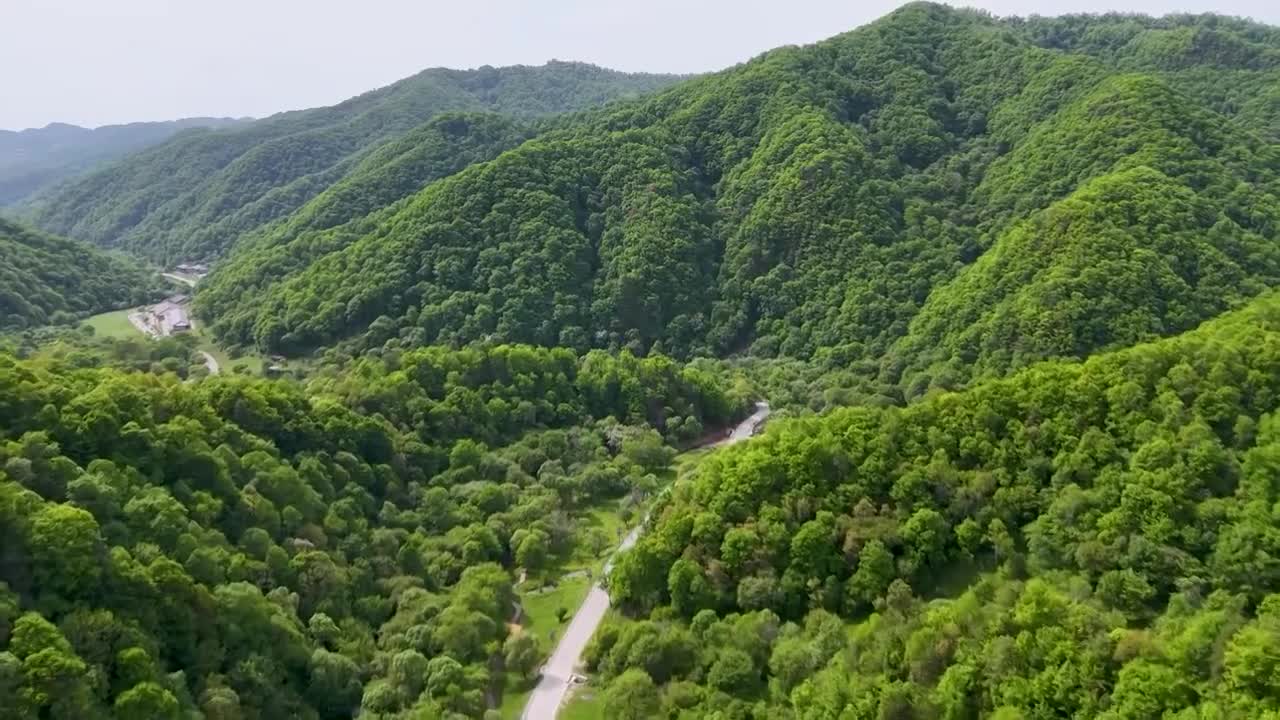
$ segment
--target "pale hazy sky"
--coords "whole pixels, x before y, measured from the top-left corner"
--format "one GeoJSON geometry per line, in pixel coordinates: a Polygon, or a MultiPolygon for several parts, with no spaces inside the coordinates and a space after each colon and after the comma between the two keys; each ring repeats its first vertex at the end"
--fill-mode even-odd
{"type": "MultiPolygon", "coordinates": [[[[59,121],[91,126],[202,115],[263,116],[278,111],[330,104],[428,68],[542,63],[549,59],[580,60],[629,71],[700,72],[729,66],[775,46],[813,42],[871,21],[903,3],[889,0],[447,0],[0,0],[0,128],[17,129],[59,121]]],[[[1273,0],[1032,0],[957,0],[952,4],[982,7],[999,15],[1123,10],[1154,14],[1213,11],[1280,24],[1280,3],[1273,0]]]]}

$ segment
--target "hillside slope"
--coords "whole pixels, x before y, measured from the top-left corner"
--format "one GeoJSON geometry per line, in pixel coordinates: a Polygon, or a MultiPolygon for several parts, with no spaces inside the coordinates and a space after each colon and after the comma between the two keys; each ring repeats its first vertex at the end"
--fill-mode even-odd
{"type": "Polygon", "coordinates": [[[1280,28],[1220,15],[1150,17],[1137,15],[1109,14],[1101,16],[1069,15],[1058,17],[1037,17],[1016,21],[1022,33],[1041,47],[1088,55],[1122,70],[1153,72],[1215,111],[1231,116],[1236,122],[1275,143],[1280,139],[1280,28]]]}
{"type": "MultiPolygon", "coordinates": [[[[1090,264],[1065,260],[1072,248],[1139,257],[1196,238],[1163,279],[1138,289],[1114,283],[1083,289],[1100,306],[1118,308],[1096,318],[1068,313],[1062,341],[1029,343],[1013,365],[1175,332],[1231,307],[1275,281],[1274,246],[1280,225],[1275,145],[1247,121],[1206,108],[1195,94],[1207,88],[1156,69],[1132,72],[1128,51],[1096,56],[1042,47],[1027,24],[929,4],[913,4],[867,26],[811,47],[785,48],[714,76],[689,81],[656,96],[566,122],[487,163],[468,168],[375,215],[308,265],[270,279],[248,272],[249,262],[228,264],[211,281],[219,293],[202,306],[217,332],[230,341],[291,353],[350,339],[356,347],[495,339],[551,345],[656,348],[683,356],[740,352],[822,358],[833,364],[883,361],[882,375],[895,381],[941,359],[932,344],[974,346],[958,355],[980,369],[1010,366],[1009,359],[986,358],[1008,340],[985,323],[981,338],[941,341],[937,322],[919,319],[919,340],[901,341],[930,301],[946,319],[988,313],[967,285],[991,285],[991,273],[1005,273],[997,257],[1035,249],[1044,267],[1015,274],[999,295],[1042,306],[1053,293],[1023,285],[1090,264]],[[1083,204],[1108,216],[1106,237],[1069,244],[1044,238],[1083,204]],[[1164,176],[1133,174],[1142,166],[1164,176]]],[[[1266,73],[1274,67],[1274,53],[1243,57],[1206,52],[1193,58],[1203,73],[1266,73]]],[[[1268,49],[1275,39],[1250,25],[1223,24],[1221,31],[1254,37],[1268,49]]],[[[1212,16],[1168,20],[1191,29],[1213,25],[1212,16]]],[[[1123,19],[1094,19],[1099,33],[1123,19]]]]}
{"type": "Polygon", "coordinates": [[[538,67],[485,68],[469,71],[433,69],[330,107],[284,113],[254,123],[249,127],[180,138],[132,156],[33,200],[32,221],[52,231],[107,247],[119,247],[160,262],[218,257],[241,235],[294,211],[345,175],[370,148],[406,133],[444,111],[493,111],[527,119],[592,106],[609,100],[643,93],[673,82],[674,76],[629,75],[582,64],[554,62],[538,67]]]}
{"type": "Polygon", "coordinates": [[[399,201],[416,193],[429,183],[455,173],[472,164],[489,160],[527,138],[533,132],[517,121],[497,114],[446,113],[401,137],[374,150],[343,178],[292,214],[264,226],[243,237],[218,272],[201,285],[200,300],[203,313],[215,317],[230,317],[243,302],[252,302],[254,293],[274,280],[305,267],[318,258],[341,249],[377,226],[379,219],[394,213],[399,201]]]}
{"type": "Polygon", "coordinates": [[[959,393],[941,394],[906,408],[852,408],[775,425],[763,437],[712,456],[691,481],[675,487],[639,544],[620,559],[608,582],[615,604],[637,620],[604,628],[588,653],[589,670],[609,712],[659,717],[678,710],[691,716],[1041,718],[1275,717],[1279,709],[1273,647],[1280,638],[1280,576],[1276,470],[1280,454],[1280,296],[1274,292],[1184,335],[1074,362],[1046,362],[959,393]]]}
{"type": "Polygon", "coordinates": [[[974,375],[999,374],[1044,357],[1080,357],[1095,349],[1119,347],[1186,330],[1280,282],[1280,250],[1274,222],[1280,217],[1279,150],[1198,108],[1160,82],[1143,75],[1112,76],[1038,126],[1007,155],[995,162],[977,190],[983,217],[1027,217],[1005,229],[997,220],[990,223],[999,233],[993,246],[954,280],[932,292],[904,338],[892,350],[893,359],[908,363],[908,373],[939,363],[911,384],[948,383],[974,375]]]}
{"type": "Polygon", "coordinates": [[[93,167],[162,142],[183,131],[192,129],[230,127],[246,121],[227,118],[189,118],[167,122],[145,122],[106,126],[90,129],[56,122],[40,129],[29,129],[15,132],[0,130],[0,206],[13,204],[93,167]]]}
{"type": "Polygon", "coordinates": [[[161,289],[158,277],[131,259],[104,252],[86,244],[48,235],[0,218],[0,330],[19,329],[38,325],[71,321],[90,314],[136,305],[155,297],[161,289]]]}

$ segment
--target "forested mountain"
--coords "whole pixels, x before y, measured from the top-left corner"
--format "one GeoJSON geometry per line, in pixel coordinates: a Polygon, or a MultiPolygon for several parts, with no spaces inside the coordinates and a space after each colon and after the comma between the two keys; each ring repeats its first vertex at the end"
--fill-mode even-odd
{"type": "Polygon", "coordinates": [[[343,178],[291,215],[271,223],[241,238],[235,252],[226,260],[225,270],[209,278],[201,287],[201,303],[211,317],[232,312],[241,302],[254,302],[254,293],[279,278],[304,268],[317,259],[342,248],[377,227],[381,219],[394,214],[399,202],[433,181],[453,174],[472,164],[493,158],[527,138],[533,132],[505,115],[446,113],[396,140],[385,144],[372,152],[343,178]]]}
{"type": "MultiPolygon", "coordinates": [[[[588,649],[582,700],[611,720],[1052,720],[1280,720],[1280,32],[1220,16],[1002,18],[920,2],[815,46],[777,49],[742,65],[618,104],[595,105],[669,83],[569,64],[468,72],[431,71],[332,108],[281,115],[238,129],[189,133],[59,189],[36,212],[43,223],[160,260],[226,255],[196,293],[197,308],[223,342],[306,357],[306,382],[190,373],[192,341],[96,341],[82,330],[28,331],[0,351],[0,718],[453,720],[510,716],[549,648],[522,624],[575,560],[584,594],[628,512],[647,527],[606,578],[615,610],[588,649]],[[780,406],[763,437],[725,450],[674,455],[744,414],[762,396],[780,406]],[[37,347],[43,332],[64,336],[62,351],[37,347]]],[[[79,245],[0,223],[0,326],[59,320],[133,298],[146,274],[79,245]]]]}
{"type": "Polygon", "coordinates": [[[676,80],[674,76],[626,74],[578,63],[554,62],[538,67],[483,68],[469,71],[433,69],[330,107],[284,113],[261,120],[247,127],[181,137],[129,157],[34,199],[31,219],[45,229],[104,246],[118,247],[163,263],[218,257],[242,235],[295,211],[351,171],[380,143],[400,137],[441,113],[452,111],[491,111],[525,119],[587,107],[665,86],[676,80]]]}
{"type": "Polygon", "coordinates": [[[136,305],[160,295],[162,285],[156,274],[129,258],[106,252],[83,243],[48,235],[0,218],[0,331],[18,329],[45,324],[70,322],[90,314],[136,305]]]}
{"type": "Polygon", "coordinates": [[[1210,16],[1149,19],[1120,16],[1022,21],[916,3],[866,27],[810,47],[784,48],[722,73],[688,81],[654,96],[566,121],[490,161],[474,165],[315,243],[306,264],[274,265],[270,276],[255,271],[290,235],[256,247],[216,272],[200,308],[223,339],[291,354],[349,339],[353,348],[493,339],[575,347],[655,348],[684,357],[736,353],[816,357],[833,366],[862,365],[883,381],[919,392],[931,386],[951,387],[1048,357],[1075,356],[1183,331],[1277,282],[1280,169],[1274,129],[1280,105],[1235,96],[1223,87],[1251,87],[1266,96],[1280,67],[1280,42],[1271,28],[1210,16]]]}
{"type": "Polygon", "coordinates": [[[575,529],[593,503],[651,486],[672,457],[653,427],[675,436],[701,426],[715,427],[742,410],[713,379],[661,359],[503,346],[454,352],[426,349],[398,357],[393,364],[367,358],[304,389],[296,383],[219,376],[184,385],[177,377],[0,357],[0,703],[5,718],[147,718],[301,718],[480,717],[508,674],[533,669],[502,661],[512,607],[515,563],[533,571],[582,542],[575,529]]]}
{"type": "Polygon", "coordinates": [[[1280,141],[1280,48],[1280,29],[1270,26],[1217,15],[1156,17],[1111,14],[1100,17],[1081,15],[1010,20],[1038,46],[1092,56],[1123,70],[1156,72],[1215,111],[1228,115],[1272,142],[1280,141]]]}
{"type": "Polygon", "coordinates": [[[961,393],[943,394],[904,409],[855,408],[778,424],[761,438],[710,457],[691,482],[675,486],[640,545],[622,557],[609,581],[613,597],[627,612],[649,618],[603,629],[590,652],[590,670],[611,680],[603,700],[607,717],[835,718],[1280,718],[1280,686],[1275,649],[1280,641],[1280,486],[1280,295],[1269,293],[1245,308],[1179,337],[1074,362],[1047,362],[961,393]]]}
{"type": "Polygon", "coordinates": [[[188,118],[169,122],[145,122],[105,126],[91,129],[60,123],[53,123],[43,128],[14,131],[0,130],[0,206],[13,204],[99,164],[116,159],[164,141],[181,131],[197,128],[229,127],[246,121],[227,118],[188,118]]]}

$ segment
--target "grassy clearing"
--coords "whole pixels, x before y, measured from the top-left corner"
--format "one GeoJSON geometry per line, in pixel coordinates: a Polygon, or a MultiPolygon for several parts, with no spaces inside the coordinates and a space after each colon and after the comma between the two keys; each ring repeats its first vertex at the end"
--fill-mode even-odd
{"type": "Polygon", "coordinates": [[[630,527],[624,517],[618,502],[609,502],[590,510],[580,517],[576,526],[575,545],[570,555],[561,566],[553,571],[555,575],[581,570],[590,570],[594,575],[598,576],[608,558],[623,538],[630,527]],[[591,537],[597,538],[594,542],[591,537]]]}
{"type": "MultiPolygon", "coordinates": [[[[639,515],[625,519],[620,501],[609,501],[584,513],[578,521],[576,543],[572,554],[557,566],[544,573],[544,577],[559,579],[554,590],[543,593],[520,592],[524,613],[523,630],[534,635],[543,651],[544,656],[548,656],[585,597],[592,583],[599,578],[606,561],[631,527],[639,521],[639,515]],[[586,539],[587,533],[594,533],[609,540],[599,552],[595,552],[586,539]],[[559,622],[555,616],[558,608],[567,609],[566,622],[559,622]],[[591,579],[584,575],[563,576],[590,568],[591,579]]],[[[575,689],[558,716],[562,720],[597,720],[603,716],[603,707],[599,689],[589,684],[575,689]]],[[[498,711],[503,720],[517,720],[536,683],[520,680],[507,682],[498,711]]],[[[684,477],[712,452],[709,447],[683,452],[676,457],[671,471],[665,473],[662,479],[666,484],[684,477]]],[[[525,585],[529,591],[543,582],[531,578],[525,585]]]]}
{"type": "Polygon", "coordinates": [[[520,592],[524,613],[521,624],[525,632],[532,634],[547,653],[562,635],[565,627],[585,598],[591,583],[584,574],[560,580],[553,590],[545,592],[534,592],[532,587],[520,592]],[[558,620],[556,614],[557,608],[563,608],[567,611],[564,623],[558,620]]]}
{"type": "Polygon", "coordinates": [[[530,680],[519,679],[515,681],[509,680],[503,690],[501,701],[497,709],[502,720],[518,720],[537,682],[537,678],[530,680]]]}
{"type": "Polygon", "coordinates": [[[262,357],[255,355],[244,355],[234,359],[224,350],[212,342],[207,336],[201,335],[198,349],[207,352],[217,360],[223,372],[231,374],[236,366],[243,365],[249,374],[256,376],[261,375],[265,362],[262,357]]]}
{"type": "MultiPolygon", "coordinates": [[[[592,583],[584,574],[560,580],[553,590],[545,592],[533,592],[534,586],[542,584],[532,580],[525,584],[527,588],[519,591],[521,605],[524,611],[520,625],[523,632],[532,635],[537,641],[541,655],[545,658],[549,657],[572,617],[584,600],[592,583]],[[565,608],[565,621],[561,622],[557,617],[558,608],[565,608]]],[[[536,679],[529,680],[508,678],[498,710],[502,718],[512,720],[518,718],[528,698],[536,684],[536,679]]]]}
{"type": "Polygon", "coordinates": [[[96,315],[86,318],[83,322],[93,328],[95,337],[104,338],[131,338],[143,336],[141,332],[129,322],[128,316],[133,310],[121,310],[96,315]]]}
{"type": "Polygon", "coordinates": [[[215,341],[212,335],[202,323],[197,323],[193,332],[198,341],[196,349],[206,352],[213,356],[220,366],[221,372],[231,374],[236,365],[244,365],[249,373],[256,376],[261,375],[265,361],[263,357],[253,354],[247,354],[237,358],[233,358],[219,345],[215,341]]]}
{"type": "Polygon", "coordinates": [[[602,694],[599,688],[589,684],[575,689],[558,714],[559,720],[598,720],[604,716],[602,694]]]}

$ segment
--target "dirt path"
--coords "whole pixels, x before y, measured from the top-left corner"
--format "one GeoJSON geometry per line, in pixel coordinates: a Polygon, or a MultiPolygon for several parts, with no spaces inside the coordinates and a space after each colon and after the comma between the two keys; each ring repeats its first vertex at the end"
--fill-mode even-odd
{"type": "MultiPolygon", "coordinates": [[[[583,652],[608,610],[610,601],[607,591],[599,584],[594,584],[580,607],[571,620],[553,654],[542,670],[541,679],[531,695],[521,716],[522,720],[553,720],[570,688],[583,652]]],[[[736,426],[727,437],[710,445],[716,447],[737,443],[755,434],[771,412],[767,403],[757,403],[755,412],[736,426]]],[[[644,529],[644,522],[630,531],[606,564],[601,577],[608,576],[618,552],[627,550],[637,542],[644,529]]]]}

